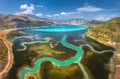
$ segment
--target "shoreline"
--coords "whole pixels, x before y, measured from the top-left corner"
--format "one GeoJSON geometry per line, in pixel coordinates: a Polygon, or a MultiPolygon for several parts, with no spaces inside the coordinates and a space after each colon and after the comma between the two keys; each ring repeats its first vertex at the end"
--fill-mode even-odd
{"type": "Polygon", "coordinates": [[[7,48],[8,51],[7,62],[8,60],[7,64],[3,70],[3,71],[0,72],[0,79],[2,79],[6,78],[7,74],[11,68],[14,62],[14,56],[12,50],[12,43],[7,39],[6,35],[10,32],[16,29],[10,29],[8,30],[2,30],[0,33],[0,39],[2,39],[7,48]]]}

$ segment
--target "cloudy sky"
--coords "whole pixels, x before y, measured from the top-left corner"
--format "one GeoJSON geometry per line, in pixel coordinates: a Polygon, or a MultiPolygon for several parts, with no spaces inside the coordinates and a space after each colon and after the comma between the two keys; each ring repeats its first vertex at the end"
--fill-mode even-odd
{"type": "Polygon", "coordinates": [[[18,15],[27,14],[25,15],[30,14],[35,15],[37,16],[46,18],[59,20],[60,19],[65,20],[63,19],[78,18],[83,18],[87,20],[93,20],[91,19],[102,20],[107,20],[113,17],[120,16],[120,0],[0,0],[0,14],[13,14],[18,15]]]}

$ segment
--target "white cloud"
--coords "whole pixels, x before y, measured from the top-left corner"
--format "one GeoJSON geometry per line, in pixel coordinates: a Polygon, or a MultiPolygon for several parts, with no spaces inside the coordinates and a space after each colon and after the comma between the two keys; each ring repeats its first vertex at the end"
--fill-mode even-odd
{"type": "Polygon", "coordinates": [[[20,6],[20,9],[24,9],[28,8],[28,5],[26,4],[24,4],[20,6]]]}
{"type": "Polygon", "coordinates": [[[44,14],[40,13],[35,14],[36,16],[40,17],[44,14]]]}
{"type": "Polygon", "coordinates": [[[58,17],[59,18],[60,16],[63,16],[63,15],[69,15],[69,14],[73,14],[71,12],[68,12],[68,13],[67,12],[62,12],[58,14],[57,12],[56,14],[52,14],[52,15],[46,15],[47,17],[58,17]],[[59,17],[58,16],[59,16],[59,17]]]}
{"type": "Polygon", "coordinates": [[[58,14],[53,14],[54,17],[55,15],[55,17],[60,15],[58,14]]]}
{"type": "Polygon", "coordinates": [[[26,4],[22,4],[20,7],[20,9],[23,9],[25,11],[14,13],[17,15],[22,15],[33,14],[33,11],[35,8],[33,4],[28,5],[26,4]]]}
{"type": "Polygon", "coordinates": [[[86,12],[95,12],[103,10],[102,8],[97,7],[89,5],[85,5],[85,6],[78,8],[77,7],[77,11],[86,12]]]}
{"type": "Polygon", "coordinates": [[[64,12],[61,12],[60,15],[66,15],[68,13],[64,12]]]}

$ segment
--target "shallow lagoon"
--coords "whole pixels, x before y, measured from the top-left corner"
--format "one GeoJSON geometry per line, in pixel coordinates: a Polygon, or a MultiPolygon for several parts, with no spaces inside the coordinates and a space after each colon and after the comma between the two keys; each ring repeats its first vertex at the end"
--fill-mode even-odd
{"type": "MultiPolygon", "coordinates": [[[[101,53],[94,50],[94,48],[90,45],[88,45],[84,35],[87,30],[88,30],[88,26],[50,26],[48,27],[35,28],[27,29],[18,30],[24,32],[28,34],[28,36],[24,36],[17,38],[14,42],[13,48],[15,57],[15,62],[19,64],[20,64],[20,59],[25,60],[24,63],[22,61],[22,65],[19,67],[25,67],[25,63],[26,64],[30,65],[30,63],[33,64],[35,63],[34,67],[30,69],[24,68],[26,69],[19,68],[18,66],[19,71],[17,71],[19,78],[23,78],[21,79],[27,78],[24,76],[28,73],[32,73],[31,74],[39,71],[40,69],[40,64],[45,61],[49,61],[55,64],[52,65],[58,65],[59,67],[63,66],[67,66],[73,64],[73,63],[77,63],[81,71],[86,79],[90,79],[90,73],[87,72],[94,72],[92,73],[91,74],[93,79],[93,76],[95,79],[98,78],[94,73],[97,73],[92,71],[91,70],[90,64],[85,64],[85,63],[89,63],[90,61],[88,62],[89,56],[83,57],[84,53],[85,50],[89,53],[90,52],[85,49],[83,51],[83,46],[86,46],[90,48],[93,53],[91,55],[95,56],[94,55],[94,52],[101,53]],[[45,53],[48,48],[44,47],[46,48],[42,47],[45,46],[45,45],[50,47],[49,53],[52,53],[52,55],[49,55],[47,52],[44,56],[40,55],[42,51],[43,52],[45,53]],[[36,46],[35,49],[30,49],[33,45],[36,46]],[[22,56],[28,56],[28,58],[19,57],[19,55],[22,56]],[[34,53],[34,54],[30,51],[29,50],[29,49],[35,52],[34,53]],[[35,58],[35,61],[31,62],[32,59],[35,58]],[[84,69],[84,67],[88,67],[88,70],[84,69]],[[59,54],[56,55],[56,50],[59,54]],[[31,59],[30,59],[28,54],[30,54],[31,59]],[[68,54],[68,58],[66,60],[66,58],[68,54]],[[87,61],[84,61],[84,59],[85,58],[87,61]],[[38,47],[38,48],[36,51],[37,46],[38,47]],[[72,53],[70,52],[71,50],[72,52],[72,53]],[[83,61],[85,62],[81,62],[83,63],[80,62],[83,61]],[[29,59],[29,62],[26,61],[28,61],[29,59]],[[39,45],[37,44],[39,43],[39,45]],[[36,53],[37,51],[38,53],[36,53]],[[39,53],[39,55],[37,54],[39,53]],[[70,57],[69,55],[70,53],[70,57]],[[40,49],[41,48],[43,49],[40,49]],[[21,51],[18,51],[19,50],[21,51]],[[28,53],[25,53],[26,52],[28,53]],[[62,54],[64,55],[61,55],[62,54]],[[31,56],[32,55],[34,56],[31,56]]],[[[107,73],[103,79],[107,79],[109,73],[107,73]]],[[[100,71],[101,73],[104,72],[109,71],[103,68],[102,66],[103,70],[104,71],[100,71]]],[[[103,52],[111,52],[111,50],[109,48],[108,50],[103,52]]],[[[107,63],[110,61],[108,60],[112,57],[110,56],[107,61],[108,61],[107,63]]],[[[13,70],[10,71],[14,71],[14,67],[13,66],[13,70]]],[[[99,65],[98,63],[96,66],[99,65]]],[[[52,78],[47,78],[50,79],[52,78]]],[[[95,63],[94,61],[93,63],[95,63]]],[[[46,74],[45,76],[47,76],[46,74]]]]}

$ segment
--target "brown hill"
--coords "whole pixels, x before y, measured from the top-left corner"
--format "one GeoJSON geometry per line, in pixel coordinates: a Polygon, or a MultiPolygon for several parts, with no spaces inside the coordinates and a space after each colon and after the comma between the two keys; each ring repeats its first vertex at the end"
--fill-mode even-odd
{"type": "Polygon", "coordinates": [[[38,27],[43,26],[52,25],[53,23],[49,21],[44,21],[35,19],[22,16],[13,15],[5,14],[7,15],[0,14],[0,28],[3,29],[17,28],[21,28],[32,27],[38,27]]]}

